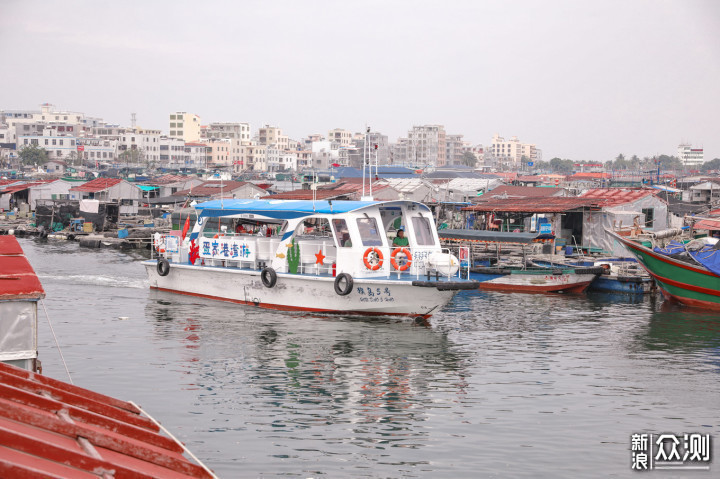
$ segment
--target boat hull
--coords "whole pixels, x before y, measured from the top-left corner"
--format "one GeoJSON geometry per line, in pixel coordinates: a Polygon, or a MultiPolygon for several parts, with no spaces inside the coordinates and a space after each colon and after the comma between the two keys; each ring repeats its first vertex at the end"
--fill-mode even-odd
{"type": "Polygon", "coordinates": [[[619,277],[611,275],[599,275],[589,286],[588,291],[593,291],[608,292],[630,294],[645,294],[651,292],[652,288],[652,279],[647,277],[619,277]]]}
{"type": "Polygon", "coordinates": [[[158,274],[156,261],[145,261],[150,287],[157,290],[282,311],[289,311],[372,316],[403,316],[427,318],[451,301],[458,290],[442,290],[436,287],[428,287],[426,282],[423,286],[414,286],[412,280],[362,279],[355,277],[353,289],[345,296],[338,295],[334,289],[334,276],[317,276],[277,273],[277,283],[271,288],[264,286],[260,276],[260,271],[230,268],[171,264],[167,276],[158,274]]]}
{"type": "Polygon", "coordinates": [[[538,293],[581,293],[587,289],[596,275],[592,274],[556,273],[549,271],[544,273],[515,271],[506,273],[476,272],[470,272],[470,278],[480,282],[479,289],[486,290],[513,292],[538,293]]]}
{"type": "Polygon", "coordinates": [[[618,241],[622,243],[655,280],[658,287],[666,298],[675,300],[684,305],[706,309],[720,310],[720,277],[699,266],[676,260],[655,252],[648,248],[615,234],[611,233],[618,241]]]}

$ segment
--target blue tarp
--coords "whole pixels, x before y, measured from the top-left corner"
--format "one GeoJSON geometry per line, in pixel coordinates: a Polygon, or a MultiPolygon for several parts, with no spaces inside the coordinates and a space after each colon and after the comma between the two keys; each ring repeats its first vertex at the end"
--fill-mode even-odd
{"type": "Polygon", "coordinates": [[[708,245],[704,246],[699,250],[693,251],[687,250],[684,244],[674,241],[673,241],[664,248],[654,248],[655,252],[665,255],[669,255],[681,253],[687,251],[688,253],[693,259],[713,273],[720,276],[720,249],[716,249],[716,245],[708,245]]]}

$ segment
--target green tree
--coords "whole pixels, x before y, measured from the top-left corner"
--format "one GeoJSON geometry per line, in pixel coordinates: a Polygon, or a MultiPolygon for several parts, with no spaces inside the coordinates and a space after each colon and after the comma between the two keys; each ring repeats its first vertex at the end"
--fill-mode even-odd
{"type": "Polygon", "coordinates": [[[705,172],[713,170],[720,170],[720,158],[716,158],[714,159],[706,162],[700,167],[701,171],[705,172]]]}
{"type": "Polygon", "coordinates": [[[128,164],[137,164],[141,163],[145,160],[145,156],[143,148],[132,148],[122,152],[118,155],[119,161],[128,164]]]}
{"type": "Polygon", "coordinates": [[[574,164],[572,160],[564,159],[566,160],[556,157],[550,160],[550,167],[554,172],[571,173],[573,169],[574,164]]]}
{"type": "Polygon", "coordinates": [[[477,158],[474,153],[473,153],[469,151],[465,151],[462,156],[462,163],[467,166],[471,167],[475,167],[477,163],[477,158]]]}
{"type": "Polygon", "coordinates": [[[19,156],[23,164],[28,165],[41,165],[47,162],[49,159],[47,152],[45,149],[36,145],[28,145],[19,150],[19,156]]]}

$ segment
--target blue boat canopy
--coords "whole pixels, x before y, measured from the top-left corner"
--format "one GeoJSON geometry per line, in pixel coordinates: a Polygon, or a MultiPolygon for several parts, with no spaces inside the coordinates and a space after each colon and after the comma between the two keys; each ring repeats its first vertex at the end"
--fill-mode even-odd
{"type": "MultiPolygon", "coordinates": [[[[303,217],[315,214],[341,214],[354,211],[374,205],[394,202],[368,201],[332,201],[280,200],[229,199],[231,200],[213,200],[195,205],[200,217],[217,217],[244,214],[253,214],[269,218],[286,220],[303,217]]],[[[422,208],[428,210],[425,205],[417,204],[422,208]]]]}

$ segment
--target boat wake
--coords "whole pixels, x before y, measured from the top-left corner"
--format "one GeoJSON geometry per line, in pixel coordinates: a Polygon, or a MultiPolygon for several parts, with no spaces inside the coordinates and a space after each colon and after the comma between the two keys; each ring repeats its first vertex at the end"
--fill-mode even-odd
{"type": "Polygon", "coordinates": [[[48,281],[66,284],[81,285],[93,285],[103,287],[113,287],[137,289],[144,289],[148,288],[148,283],[146,279],[142,278],[124,278],[111,276],[93,275],[38,275],[42,282],[48,281]]]}

